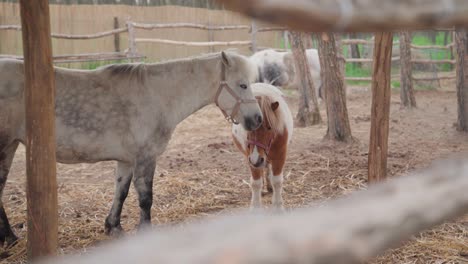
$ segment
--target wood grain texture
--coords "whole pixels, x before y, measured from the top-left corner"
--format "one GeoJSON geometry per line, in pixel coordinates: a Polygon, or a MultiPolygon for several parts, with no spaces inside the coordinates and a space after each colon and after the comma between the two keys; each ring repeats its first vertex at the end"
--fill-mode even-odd
{"type": "Polygon", "coordinates": [[[375,38],[373,71],[372,84],[371,126],[368,159],[368,179],[369,183],[374,183],[386,179],[388,146],[389,124],[389,118],[391,91],[391,70],[392,44],[393,34],[389,32],[384,33],[376,33],[375,38]]]}
{"type": "Polygon", "coordinates": [[[334,35],[333,33],[322,33],[317,36],[319,57],[321,66],[321,74],[322,84],[325,102],[326,103],[328,128],[325,137],[326,139],[344,142],[349,142],[353,141],[346,103],[346,93],[344,87],[344,78],[341,65],[338,60],[337,53],[337,48],[334,35]]]}
{"type": "Polygon", "coordinates": [[[411,33],[408,31],[403,31],[399,33],[400,37],[400,95],[401,103],[402,107],[411,108],[416,107],[416,100],[414,94],[412,74],[411,49],[411,33]]]}
{"type": "Polygon", "coordinates": [[[468,25],[468,2],[464,0],[450,0],[446,1],[434,0],[396,0],[392,1],[382,0],[292,0],[288,1],[272,0],[251,0],[247,1],[227,0],[218,0],[217,2],[224,4],[226,8],[243,13],[254,18],[281,25],[287,26],[292,29],[313,32],[322,32],[326,31],[339,32],[379,32],[403,29],[431,29],[437,27],[447,27],[468,25]]]}
{"type": "Polygon", "coordinates": [[[290,32],[290,37],[292,53],[296,70],[295,77],[299,82],[299,94],[300,92],[299,109],[296,118],[297,126],[304,127],[321,123],[322,121],[318,105],[318,100],[316,94],[315,89],[305,51],[304,40],[304,33],[298,32],[290,32]]]}
{"type": "Polygon", "coordinates": [[[27,243],[28,259],[35,259],[43,256],[56,254],[58,243],[58,211],[57,196],[55,130],[55,86],[54,71],[52,61],[52,49],[50,35],[50,29],[49,8],[47,0],[38,0],[34,1],[20,0],[24,57],[25,61],[25,96],[26,118],[26,159],[28,224],[27,243]]]}
{"type": "Polygon", "coordinates": [[[458,113],[457,124],[458,130],[468,132],[468,30],[464,29],[457,29],[455,35],[457,57],[456,72],[456,87],[457,91],[458,113]]]}

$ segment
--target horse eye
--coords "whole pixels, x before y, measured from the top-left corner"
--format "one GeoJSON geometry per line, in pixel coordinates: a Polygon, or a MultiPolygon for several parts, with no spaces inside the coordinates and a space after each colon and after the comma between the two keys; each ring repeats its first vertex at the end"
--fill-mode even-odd
{"type": "Polygon", "coordinates": [[[247,85],[246,84],[242,84],[239,86],[243,89],[247,89],[247,85]]]}

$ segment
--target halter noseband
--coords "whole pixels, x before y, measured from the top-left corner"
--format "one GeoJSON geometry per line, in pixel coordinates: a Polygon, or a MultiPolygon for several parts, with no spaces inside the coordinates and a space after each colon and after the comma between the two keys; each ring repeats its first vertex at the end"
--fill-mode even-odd
{"type": "Polygon", "coordinates": [[[253,132],[255,136],[255,139],[253,140],[247,140],[248,146],[253,145],[261,148],[264,149],[266,155],[269,160],[269,153],[273,142],[276,137],[276,134],[272,135],[274,136],[270,138],[268,145],[266,145],[258,141],[257,142],[257,137],[255,132],[253,132]]]}
{"type": "Polygon", "coordinates": [[[216,106],[220,109],[224,116],[227,121],[234,124],[238,124],[240,123],[236,120],[235,120],[234,116],[236,116],[240,109],[241,104],[253,103],[257,103],[258,102],[254,99],[243,99],[227,84],[225,76],[225,66],[223,62],[221,62],[221,81],[219,87],[215,96],[215,102],[216,106]],[[236,101],[236,102],[231,112],[231,114],[227,114],[227,112],[220,106],[219,101],[219,97],[223,89],[226,89],[236,101]]]}

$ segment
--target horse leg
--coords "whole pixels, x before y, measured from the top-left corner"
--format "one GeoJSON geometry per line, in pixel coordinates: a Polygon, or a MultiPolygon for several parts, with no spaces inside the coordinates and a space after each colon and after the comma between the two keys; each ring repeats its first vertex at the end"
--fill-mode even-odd
{"type": "Polygon", "coordinates": [[[7,179],[8,174],[11,167],[14,155],[19,143],[18,142],[14,142],[4,149],[0,149],[0,247],[6,242],[7,246],[14,244],[18,239],[12,230],[3,205],[2,199],[1,199],[3,192],[7,179]]]}
{"type": "Polygon", "coordinates": [[[252,193],[250,209],[257,209],[261,207],[262,205],[261,196],[261,192],[263,185],[263,169],[261,168],[256,168],[250,167],[251,171],[251,183],[250,185],[252,193]]]}
{"type": "Polygon", "coordinates": [[[272,171],[271,164],[272,163],[268,164],[267,170],[267,174],[265,178],[266,180],[266,186],[268,193],[272,193],[273,191],[272,184],[271,186],[272,171]]]}
{"type": "Polygon", "coordinates": [[[153,194],[152,190],[154,173],[155,172],[156,164],[155,157],[145,157],[143,158],[138,158],[133,172],[134,176],[133,181],[138,194],[139,203],[140,211],[140,222],[138,226],[140,230],[146,227],[151,225],[151,210],[153,199],[153,194]]]}
{"type": "Polygon", "coordinates": [[[124,232],[122,228],[120,222],[122,209],[124,202],[127,197],[129,189],[133,175],[133,167],[129,164],[121,162],[118,162],[117,167],[115,185],[115,191],[113,203],[110,211],[105,221],[105,234],[114,236],[119,235],[124,232]]]}
{"type": "Polygon", "coordinates": [[[283,171],[284,161],[278,160],[272,163],[272,175],[271,179],[273,190],[272,205],[274,209],[280,211],[284,211],[282,195],[283,183],[283,171]]]}

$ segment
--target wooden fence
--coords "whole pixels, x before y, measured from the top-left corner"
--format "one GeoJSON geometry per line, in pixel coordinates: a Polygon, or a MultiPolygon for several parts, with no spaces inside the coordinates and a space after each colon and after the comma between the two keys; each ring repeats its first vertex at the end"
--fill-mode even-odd
{"type": "MultiPolygon", "coordinates": [[[[409,62],[414,65],[415,64],[427,64],[431,65],[440,64],[448,64],[455,65],[457,60],[445,59],[436,60],[432,59],[420,59],[410,58],[409,62]]],[[[411,49],[414,50],[441,49],[439,50],[453,50],[454,46],[454,43],[451,43],[443,46],[437,45],[430,45],[424,46],[411,44],[411,49]]],[[[447,75],[427,77],[429,76],[412,76],[413,81],[428,81],[432,80],[455,79],[456,77],[454,72],[447,75]]],[[[344,45],[353,45],[357,44],[368,45],[374,45],[374,41],[370,40],[360,39],[344,39],[340,42],[344,45]]],[[[346,63],[373,63],[373,58],[345,58],[346,63]]],[[[353,81],[372,81],[372,77],[345,77],[346,80],[353,81]]],[[[400,56],[392,56],[392,62],[402,61],[401,60],[400,56]]],[[[400,80],[400,75],[391,75],[392,79],[400,80]]],[[[392,45],[399,45],[399,41],[394,41],[392,45]]],[[[438,29],[448,31],[453,32],[453,29],[438,29]]]]}
{"type": "MultiPolygon", "coordinates": [[[[210,47],[211,52],[215,46],[221,47],[240,46],[248,47],[252,51],[266,49],[272,47],[259,47],[256,42],[258,33],[275,31],[280,32],[286,32],[286,28],[273,26],[257,28],[253,22],[252,25],[226,25],[216,26],[193,23],[161,23],[155,24],[127,21],[124,27],[119,27],[112,30],[90,34],[86,34],[76,35],[52,33],[52,38],[60,39],[79,40],[88,40],[115,36],[115,50],[120,50],[120,41],[119,34],[128,34],[128,48],[124,51],[79,54],[54,56],[54,61],[58,63],[117,60],[127,59],[132,61],[144,59],[145,55],[138,52],[137,43],[154,43],[179,46],[202,47],[210,47]],[[219,31],[246,30],[251,36],[250,40],[216,41],[211,36],[210,41],[185,41],[157,38],[146,38],[136,37],[136,30],[157,30],[160,29],[193,29],[204,30],[210,32],[219,31]]],[[[442,60],[418,59],[411,59],[411,63],[416,64],[455,64],[455,60],[446,59],[442,60]]],[[[413,76],[412,79],[416,81],[423,81],[450,79],[455,79],[455,73],[450,73],[452,74],[439,76],[413,76]]],[[[455,44],[451,43],[444,46],[431,45],[427,46],[411,45],[412,49],[426,50],[427,49],[437,49],[448,50],[453,49],[455,44]]],[[[341,44],[348,45],[360,44],[363,45],[373,45],[373,40],[357,39],[343,39],[341,44]]],[[[345,58],[346,63],[372,63],[374,59],[368,58],[345,58]]],[[[21,27],[17,25],[0,25],[0,30],[13,30],[20,31],[21,27]]],[[[344,77],[349,81],[371,81],[373,77],[344,77]]],[[[9,55],[0,55],[0,58],[12,58],[21,59],[21,56],[9,55]]],[[[400,61],[400,56],[394,56],[391,61],[400,61]]],[[[400,80],[400,75],[393,75],[391,79],[400,80]]],[[[438,29],[451,31],[454,29],[438,29]]],[[[284,39],[285,47],[288,39],[284,39]]],[[[285,51],[288,49],[278,49],[277,50],[285,51]]],[[[398,45],[398,41],[393,43],[398,45]]]]}
{"type": "MultiPolygon", "coordinates": [[[[176,29],[187,28],[211,31],[247,30],[254,36],[259,32],[263,32],[283,30],[283,28],[268,27],[260,28],[253,30],[253,26],[240,25],[211,26],[207,25],[191,23],[152,24],[127,21],[125,27],[118,28],[111,30],[92,34],[80,35],[62,34],[52,33],[51,37],[56,39],[85,40],[102,38],[114,35],[124,34],[128,34],[128,48],[122,52],[108,52],[96,53],[78,54],[54,56],[54,63],[111,60],[118,60],[122,59],[137,60],[146,57],[139,53],[137,47],[137,43],[156,43],[172,45],[189,46],[201,47],[228,46],[248,46],[252,50],[256,50],[256,45],[255,41],[256,37],[252,37],[252,40],[214,41],[200,42],[180,41],[156,38],[138,38],[135,33],[136,29],[146,30],[167,29],[176,29]]],[[[15,25],[0,25],[0,30],[10,30],[21,31],[21,26],[15,25]]],[[[22,59],[22,56],[12,55],[0,55],[0,58],[9,58],[22,59]]]]}
{"type": "MultiPolygon", "coordinates": [[[[119,34],[128,34],[128,48],[123,51],[76,54],[69,54],[54,56],[54,63],[61,63],[95,61],[122,60],[126,59],[131,61],[144,59],[145,55],[138,52],[137,43],[154,43],[181,46],[200,47],[208,47],[212,48],[216,46],[220,47],[243,46],[247,47],[252,51],[266,49],[271,47],[256,46],[257,33],[275,31],[280,32],[284,32],[288,30],[283,27],[263,27],[257,28],[253,22],[252,25],[224,25],[216,26],[193,23],[161,23],[155,24],[127,21],[125,26],[106,31],[90,34],[86,34],[76,35],[52,33],[51,37],[56,39],[85,40],[97,39],[115,35],[116,41],[116,50],[120,50],[120,41],[119,34]],[[220,31],[245,30],[251,35],[251,40],[216,41],[212,39],[209,41],[185,41],[157,38],[146,38],[136,37],[136,30],[182,29],[188,29],[186,28],[204,30],[209,32],[220,31]]],[[[427,81],[434,80],[455,79],[455,73],[439,76],[413,76],[412,79],[416,81],[427,81]]],[[[426,64],[455,64],[455,60],[446,59],[442,60],[420,59],[411,59],[411,63],[426,64]]],[[[448,50],[453,49],[455,44],[451,43],[444,46],[431,45],[427,46],[411,45],[411,48],[417,50],[437,49],[448,50]]],[[[341,44],[346,45],[360,44],[365,45],[373,45],[373,40],[357,39],[343,39],[341,44]]],[[[374,59],[368,58],[344,58],[347,63],[372,63],[374,59]]],[[[11,30],[20,31],[21,27],[17,25],[0,25],[0,30],[11,30]]],[[[373,77],[345,77],[345,80],[352,81],[371,81],[373,77]]],[[[21,59],[21,56],[13,55],[0,55],[0,58],[10,58],[21,59]]],[[[400,56],[394,56],[391,61],[400,61],[400,56]]],[[[391,79],[400,80],[400,75],[393,75],[391,79]]],[[[287,49],[275,49],[282,51],[287,51],[287,49]]],[[[285,39],[285,47],[287,44],[287,39],[285,39]]],[[[398,45],[397,40],[393,45],[398,45]]],[[[442,29],[451,31],[453,29],[442,29]]]]}

